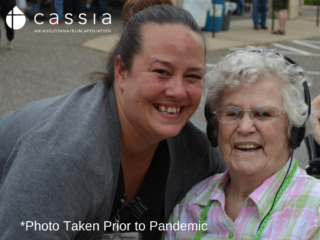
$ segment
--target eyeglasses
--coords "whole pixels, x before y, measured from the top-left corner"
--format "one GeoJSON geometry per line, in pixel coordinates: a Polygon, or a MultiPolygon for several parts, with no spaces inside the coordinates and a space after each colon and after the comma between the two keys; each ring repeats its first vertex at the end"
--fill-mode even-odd
{"type": "Polygon", "coordinates": [[[261,106],[255,107],[250,110],[242,110],[241,108],[234,106],[225,106],[227,107],[222,107],[213,112],[213,114],[217,116],[217,118],[220,122],[232,124],[232,123],[236,123],[244,116],[244,112],[249,112],[250,118],[255,121],[265,121],[277,117],[282,114],[284,114],[287,112],[283,111],[279,111],[277,108],[269,106],[261,106]]]}

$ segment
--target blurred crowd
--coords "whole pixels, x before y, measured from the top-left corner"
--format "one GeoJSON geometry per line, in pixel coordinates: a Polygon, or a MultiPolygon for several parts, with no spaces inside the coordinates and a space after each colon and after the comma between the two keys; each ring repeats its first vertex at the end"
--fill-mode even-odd
{"type": "MultiPolygon", "coordinates": [[[[84,3],[84,0],[53,0],[54,4],[54,11],[58,16],[58,23],[60,24],[64,24],[64,15],[68,13],[72,14],[72,15],[77,17],[86,10],[90,10],[90,9],[95,13],[97,18],[102,18],[104,13],[108,13],[108,0],[86,0],[84,3]]],[[[56,23],[57,20],[54,19],[50,21],[53,23],[56,23]]]]}
{"type": "MultiPolygon", "coordinates": [[[[273,4],[272,8],[274,9],[279,23],[279,29],[272,32],[272,34],[281,35],[285,35],[286,24],[288,16],[288,10],[289,0],[252,0],[248,1],[242,0],[232,0],[237,4],[237,8],[233,14],[239,15],[243,15],[245,11],[246,2],[250,6],[252,14],[253,26],[255,30],[263,29],[264,30],[268,30],[267,23],[267,19],[269,7],[269,4],[273,4]]],[[[302,8],[305,0],[299,0],[299,15],[303,14],[302,13],[302,8]]]]}

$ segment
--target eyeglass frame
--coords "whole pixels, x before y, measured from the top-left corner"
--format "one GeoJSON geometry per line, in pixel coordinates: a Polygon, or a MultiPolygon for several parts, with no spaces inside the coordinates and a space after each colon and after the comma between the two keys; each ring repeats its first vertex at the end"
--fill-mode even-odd
{"type": "Polygon", "coordinates": [[[251,120],[255,121],[256,118],[254,118],[251,112],[253,109],[261,107],[269,107],[273,108],[277,110],[277,116],[271,116],[271,118],[277,118],[282,114],[286,114],[286,111],[280,110],[275,107],[271,106],[259,106],[252,108],[249,110],[243,110],[242,108],[235,106],[223,106],[212,112],[216,117],[219,122],[230,124],[234,124],[236,122],[229,122],[221,121],[218,117],[217,111],[220,109],[229,107],[233,107],[237,108],[241,110],[241,116],[239,117],[237,117],[237,124],[242,117],[243,119],[244,113],[245,112],[250,112],[249,115],[251,120]]]}

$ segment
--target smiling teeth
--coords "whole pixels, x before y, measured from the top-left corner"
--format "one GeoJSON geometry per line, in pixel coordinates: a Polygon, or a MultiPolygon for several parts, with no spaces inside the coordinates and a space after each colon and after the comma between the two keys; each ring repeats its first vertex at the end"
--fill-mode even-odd
{"type": "Polygon", "coordinates": [[[154,104],[156,105],[154,105],[161,113],[166,114],[179,114],[180,112],[181,107],[180,109],[180,107],[176,108],[177,107],[170,107],[166,108],[165,106],[161,105],[154,104]]]}
{"type": "Polygon", "coordinates": [[[237,148],[244,149],[255,149],[259,147],[260,146],[254,145],[250,144],[252,145],[246,144],[248,145],[238,145],[237,148]]]}

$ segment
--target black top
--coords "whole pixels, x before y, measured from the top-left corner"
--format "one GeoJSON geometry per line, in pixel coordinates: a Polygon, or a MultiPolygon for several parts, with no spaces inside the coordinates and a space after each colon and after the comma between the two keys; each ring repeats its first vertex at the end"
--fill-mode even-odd
{"type": "MultiPolygon", "coordinates": [[[[133,232],[135,231],[135,223],[144,223],[139,226],[145,226],[145,230],[141,231],[143,240],[160,239],[162,232],[155,226],[150,232],[150,221],[155,221],[158,223],[165,223],[166,220],[164,216],[164,204],[166,184],[170,164],[170,160],[168,148],[166,140],[162,140],[159,144],[149,168],[145,178],[137,195],[130,203],[128,206],[123,208],[120,212],[120,223],[131,223],[128,231],[133,232]]],[[[121,166],[118,181],[117,188],[112,210],[109,221],[114,222],[116,213],[119,203],[125,192],[125,188],[122,168],[121,166]]],[[[112,232],[112,227],[106,229],[106,232],[112,232]]]]}

